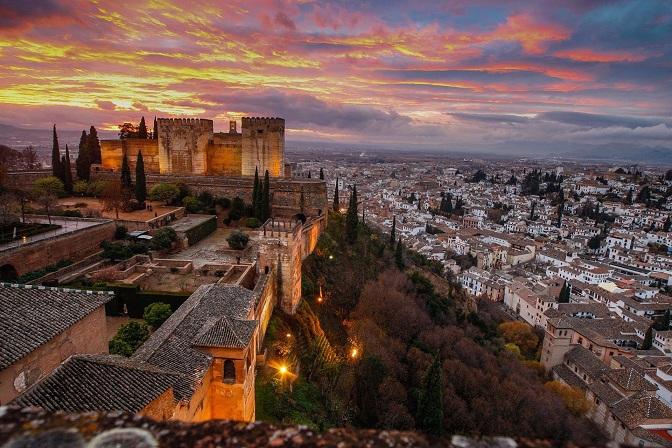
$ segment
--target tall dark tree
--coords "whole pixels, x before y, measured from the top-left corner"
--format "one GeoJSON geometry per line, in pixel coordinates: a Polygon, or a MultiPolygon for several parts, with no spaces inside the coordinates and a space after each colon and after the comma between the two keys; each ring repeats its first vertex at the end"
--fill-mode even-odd
{"type": "Polygon", "coordinates": [[[61,165],[61,159],[60,150],[56,128],[55,123],[53,126],[53,131],[52,154],[51,158],[52,172],[53,176],[58,178],[62,180],[61,173],[62,172],[61,165]]]}
{"type": "Polygon", "coordinates": [[[430,434],[437,435],[441,435],[444,416],[443,401],[443,391],[442,364],[438,354],[427,372],[423,382],[418,403],[416,422],[421,429],[430,434]]]}
{"type": "Polygon", "coordinates": [[[122,159],[121,176],[121,183],[123,190],[130,191],[132,187],[132,181],[129,163],[125,152],[122,159]]]}
{"type": "Polygon", "coordinates": [[[668,216],[665,221],[663,226],[663,230],[666,232],[669,232],[672,227],[672,221],[670,217],[671,216],[668,216]]]}
{"type": "Polygon", "coordinates": [[[270,171],[266,170],[264,175],[264,179],[262,193],[262,221],[266,221],[270,217],[272,212],[270,198],[270,177],[269,172],[270,171]]]}
{"type": "Polygon", "coordinates": [[[403,270],[405,265],[404,266],[403,253],[403,249],[401,239],[399,238],[397,242],[397,243],[395,251],[395,263],[398,269],[403,270]]]}
{"type": "Polygon", "coordinates": [[[153,129],[153,133],[152,135],[153,139],[158,139],[158,126],[156,117],[154,117],[153,129]]]}
{"type": "Polygon", "coordinates": [[[87,147],[88,145],[89,156],[92,164],[101,164],[101,151],[100,144],[98,136],[97,131],[94,126],[91,126],[88,138],[87,147]]]}
{"type": "Polygon", "coordinates": [[[565,281],[560,291],[558,299],[558,303],[569,303],[570,297],[570,288],[566,281],[565,281]]]}
{"type": "Polygon", "coordinates": [[[346,226],[346,235],[348,242],[353,243],[357,240],[358,222],[359,218],[358,216],[357,193],[356,186],[354,186],[350,197],[348,209],[347,211],[345,224],[346,226]]]}
{"type": "Polygon", "coordinates": [[[320,180],[324,180],[325,179],[324,176],[323,168],[320,168],[319,174],[319,178],[320,180]]]}
{"type": "Polygon", "coordinates": [[[142,116],[138,128],[138,138],[143,139],[147,139],[148,137],[148,132],[144,117],[145,116],[142,116]]]}
{"type": "Polygon", "coordinates": [[[390,246],[394,246],[394,245],[396,241],[396,216],[397,215],[393,216],[393,221],[390,236],[390,246]]]}
{"type": "Polygon", "coordinates": [[[302,214],[305,213],[305,199],[303,186],[302,185],[300,192],[300,196],[299,205],[300,211],[302,214]]]}
{"type": "Polygon", "coordinates": [[[66,160],[64,155],[63,155],[59,164],[59,175],[58,177],[64,185],[64,189],[66,192],[65,187],[65,170],[66,160]]]}
{"type": "Polygon", "coordinates": [[[536,203],[534,200],[531,205],[530,215],[529,218],[530,220],[534,220],[535,218],[535,213],[536,203]]]}
{"type": "Polygon", "coordinates": [[[310,178],[312,178],[311,172],[309,169],[307,177],[310,178]]]}
{"type": "Polygon", "coordinates": [[[564,202],[561,202],[558,206],[557,214],[558,216],[556,225],[559,229],[562,225],[562,221],[564,208],[564,202]]]}
{"type": "Polygon", "coordinates": [[[658,317],[655,321],[653,325],[656,331],[668,331],[670,326],[670,310],[668,309],[663,315],[658,317]]]}
{"type": "Polygon", "coordinates": [[[69,193],[72,193],[73,185],[73,181],[69,151],[67,143],[65,147],[65,152],[63,168],[63,181],[65,190],[69,193]]]}
{"type": "Polygon", "coordinates": [[[339,179],[337,178],[334,192],[333,203],[333,211],[338,212],[340,208],[339,189],[339,179]]]}
{"type": "Polygon", "coordinates": [[[642,350],[649,350],[652,348],[653,336],[653,325],[650,325],[647,330],[641,347],[642,350]]]}
{"type": "Polygon", "coordinates": [[[76,170],[78,179],[88,181],[90,177],[90,170],[91,160],[87,143],[88,138],[85,130],[83,130],[80,139],[78,150],[78,155],[76,161],[76,170]]]}
{"type": "Polygon", "coordinates": [[[144,160],[141,151],[139,151],[136,161],[136,165],[135,192],[135,196],[140,204],[144,204],[147,198],[146,177],[144,166],[144,160]]]}
{"type": "Polygon", "coordinates": [[[253,186],[252,201],[252,206],[253,214],[257,219],[262,220],[262,194],[263,186],[260,182],[258,170],[258,167],[255,167],[255,174],[253,186]]]}

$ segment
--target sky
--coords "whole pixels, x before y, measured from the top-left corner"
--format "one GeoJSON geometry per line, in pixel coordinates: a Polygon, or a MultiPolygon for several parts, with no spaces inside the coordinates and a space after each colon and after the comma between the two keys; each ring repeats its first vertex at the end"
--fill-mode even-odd
{"type": "Polygon", "coordinates": [[[43,129],[55,123],[62,129],[83,129],[91,125],[112,130],[125,121],[138,122],[141,116],[212,118],[216,129],[228,130],[228,120],[248,116],[279,116],[286,119],[287,139],[385,144],[410,148],[428,145],[450,149],[547,150],[626,145],[672,149],[672,0],[498,0],[408,1],[158,0],[0,0],[0,123],[43,129]]]}

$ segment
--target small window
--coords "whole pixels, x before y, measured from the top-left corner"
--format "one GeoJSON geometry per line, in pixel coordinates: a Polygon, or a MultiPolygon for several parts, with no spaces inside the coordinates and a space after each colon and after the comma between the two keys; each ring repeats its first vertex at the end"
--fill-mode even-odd
{"type": "Polygon", "coordinates": [[[223,381],[227,383],[232,383],[236,382],[236,376],[235,365],[233,361],[228,359],[224,361],[223,374],[223,381]]]}

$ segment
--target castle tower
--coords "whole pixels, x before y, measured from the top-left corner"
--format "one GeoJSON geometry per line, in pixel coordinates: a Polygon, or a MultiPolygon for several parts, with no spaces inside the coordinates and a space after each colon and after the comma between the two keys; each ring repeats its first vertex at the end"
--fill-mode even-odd
{"type": "Polygon", "coordinates": [[[242,118],[242,176],[253,176],[257,167],[261,176],[268,169],[270,177],[284,177],[284,139],[285,121],[281,118],[264,118],[254,117],[252,118],[242,118]]]}
{"type": "Polygon", "coordinates": [[[205,175],[207,171],[207,148],[209,143],[213,138],[213,121],[205,119],[178,119],[158,118],[157,122],[158,134],[159,169],[161,174],[170,174],[205,175]]]}
{"type": "Polygon", "coordinates": [[[232,134],[237,134],[237,124],[235,120],[230,120],[229,123],[229,133],[232,134]]]}

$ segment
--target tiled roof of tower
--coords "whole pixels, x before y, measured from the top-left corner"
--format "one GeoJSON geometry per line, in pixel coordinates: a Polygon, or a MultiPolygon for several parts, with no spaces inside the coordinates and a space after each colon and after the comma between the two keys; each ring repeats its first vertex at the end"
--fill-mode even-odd
{"type": "Polygon", "coordinates": [[[106,293],[58,288],[51,288],[31,286],[0,284],[0,349],[0,371],[30,353],[76,323],[113,298],[111,294],[106,293]]]}
{"type": "Polygon", "coordinates": [[[193,343],[197,346],[208,347],[220,347],[243,348],[248,345],[256,327],[258,321],[248,320],[231,319],[227,317],[223,317],[206,326],[202,332],[196,337],[193,343]]]}
{"type": "Polygon", "coordinates": [[[167,372],[143,362],[112,355],[76,355],[71,357],[52,373],[14,400],[13,404],[21,406],[37,406],[49,411],[63,410],[68,412],[99,411],[117,411],[138,412],[170,388],[179,379],[179,375],[167,372]]]}
{"type": "Polygon", "coordinates": [[[256,301],[255,293],[238,285],[218,284],[200,286],[138,350],[133,357],[167,370],[183,374],[189,380],[180,382],[176,387],[175,393],[178,399],[189,399],[195,390],[195,385],[203,376],[210,366],[212,357],[194,347],[194,342],[207,325],[211,325],[223,317],[245,320],[252,310],[256,301]]]}

